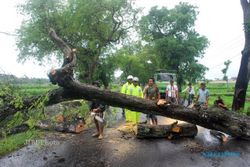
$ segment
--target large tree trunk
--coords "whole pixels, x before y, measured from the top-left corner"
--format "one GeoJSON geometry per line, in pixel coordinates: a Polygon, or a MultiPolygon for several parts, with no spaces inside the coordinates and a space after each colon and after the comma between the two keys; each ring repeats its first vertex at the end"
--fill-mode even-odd
{"type": "MultiPolygon", "coordinates": [[[[125,108],[139,112],[147,114],[151,113],[189,122],[189,123],[196,124],[202,126],[206,128],[212,129],[224,132],[230,135],[244,139],[250,140],[250,117],[246,116],[233,112],[228,112],[222,111],[218,109],[210,110],[206,112],[201,110],[191,109],[185,108],[181,106],[177,105],[171,105],[167,104],[158,106],[155,102],[145,99],[130,96],[107,90],[102,90],[96,87],[83,84],[76,81],[67,73],[68,69],[74,67],[75,61],[76,56],[73,55],[73,60],[67,64],[61,69],[57,70],[56,75],[51,75],[51,79],[63,88],[59,89],[54,92],[50,94],[49,102],[47,103],[57,102],[64,99],[78,99],[80,98],[88,100],[98,99],[104,102],[109,105],[125,108]],[[63,73],[61,71],[67,71],[63,73]]],[[[53,40],[61,49],[66,55],[71,51],[67,48],[61,47],[62,45],[61,39],[54,32],[49,34],[53,40]]]]}
{"type": "Polygon", "coordinates": [[[99,88],[93,86],[82,84],[76,81],[64,80],[60,82],[65,84],[64,88],[58,89],[49,94],[49,99],[48,104],[56,103],[64,100],[75,99],[84,99],[88,100],[99,99],[105,102],[106,104],[118,107],[126,108],[147,114],[152,113],[158,115],[169,117],[175,119],[182,120],[194,124],[202,126],[209,129],[212,129],[224,132],[230,135],[244,139],[250,140],[250,117],[234,112],[222,111],[216,108],[205,111],[185,108],[181,106],[177,105],[171,105],[167,104],[159,106],[154,102],[149,100],[126,95],[117,92],[113,92],[108,90],[103,90],[99,88]]]}
{"type": "Polygon", "coordinates": [[[166,138],[173,139],[171,138],[189,137],[195,137],[197,134],[198,130],[196,126],[196,125],[185,123],[180,124],[174,123],[175,124],[167,125],[156,125],[138,124],[137,126],[137,130],[136,134],[137,138],[166,138]]]}
{"type": "Polygon", "coordinates": [[[244,23],[245,43],[244,50],[243,48],[242,54],[241,63],[237,79],[235,87],[235,89],[233,101],[232,110],[236,111],[242,108],[244,108],[246,96],[250,74],[250,27],[249,23],[250,17],[250,5],[248,1],[249,0],[241,0],[241,3],[243,11],[244,19],[244,23]]]}
{"type": "MultiPolygon", "coordinates": [[[[225,112],[218,109],[214,110],[209,110],[208,112],[195,110],[193,109],[188,109],[178,105],[169,105],[167,104],[159,106],[155,102],[145,99],[129,96],[115,92],[107,90],[102,90],[96,87],[82,84],[76,81],[71,78],[63,76],[64,77],[56,77],[55,81],[67,91],[68,91],[68,96],[72,97],[81,98],[89,100],[97,99],[101,100],[109,105],[126,108],[147,114],[151,113],[168,117],[185,121],[202,126],[206,128],[212,129],[224,132],[230,135],[250,140],[250,117],[241,115],[234,112],[225,112]]],[[[55,43],[63,51],[66,49],[61,48],[61,40],[55,33],[50,33],[50,36],[55,43]]],[[[75,56],[73,59],[66,67],[73,67],[75,62],[75,56]]]]}
{"type": "Polygon", "coordinates": [[[91,86],[85,85],[75,81],[65,83],[70,89],[70,97],[81,97],[87,100],[99,99],[108,104],[113,106],[125,108],[147,114],[151,113],[168,117],[189,122],[189,123],[196,124],[202,126],[206,128],[212,129],[224,132],[233,136],[242,138],[250,140],[250,117],[233,112],[222,111],[219,109],[212,109],[206,112],[206,111],[185,108],[181,106],[177,105],[169,105],[167,104],[159,106],[156,103],[149,100],[126,95],[111,91],[107,90],[102,90],[98,88],[91,86]]]}

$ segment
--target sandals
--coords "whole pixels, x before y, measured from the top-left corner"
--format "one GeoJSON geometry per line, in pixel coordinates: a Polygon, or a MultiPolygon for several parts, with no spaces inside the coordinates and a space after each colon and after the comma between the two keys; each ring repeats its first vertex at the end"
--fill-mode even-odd
{"type": "Polygon", "coordinates": [[[91,136],[94,137],[98,137],[99,135],[99,133],[95,133],[91,136]]]}
{"type": "Polygon", "coordinates": [[[103,135],[99,135],[98,139],[101,140],[104,138],[103,135]]]}

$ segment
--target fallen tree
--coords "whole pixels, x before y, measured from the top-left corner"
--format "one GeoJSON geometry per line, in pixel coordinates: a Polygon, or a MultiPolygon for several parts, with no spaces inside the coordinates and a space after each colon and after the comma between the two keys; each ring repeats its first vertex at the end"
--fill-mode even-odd
{"type": "Polygon", "coordinates": [[[13,94],[3,95],[0,96],[1,100],[2,98],[3,104],[0,108],[0,121],[2,121],[6,119],[8,117],[13,115],[17,112],[19,111],[22,112],[26,112],[29,110],[36,108],[39,104],[40,103],[42,103],[47,106],[49,105],[56,104],[63,101],[74,99],[76,99],[76,97],[71,96],[70,91],[63,88],[60,88],[49,91],[48,93],[45,94],[29,97],[23,98],[22,101],[22,106],[15,107],[17,106],[14,105],[16,104],[10,103],[16,99],[16,98],[13,94]]]}
{"type": "Polygon", "coordinates": [[[106,104],[118,107],[128,108],[128,109],[147,114],[151,113],[184,121],[194,124],[202,126],[206,128],[221,131],[233,136],[236,137],[248,140],[250,140],[250,117],[234,112],[226,112],[219,109],[209,109],[208,111],[204,111],[195,109],[190,109],[177,105],[172,105],[166,104],[162,105],[158,105],[154,102],[149,100],[130,96],[108,90],[103,90],[99,88],[81,83],[75,80],[72,76],[72,70],[76,63],[76,56],[74,51],[60,38],[57,35],[52,28],[49,34],[53,42],[61,49],[65,56],[65,59],[67,59],[67,63],[64,63],[63,67],[59,69],[51,71],[49,77],[52,82],[62,87],[56,90],[49,94],[48,100],[47,104],[51,104],[67,99],[80,99],[80,98],[88,100],[99,99],[106,103],[106,104]]]}
{"type": "Polygon", "coordinates": [[[52,40],[62,51],[67,57],[71,56],[71,62],[70,62],[55,73],[55,75],[50,75],[50,79],[57,83],[67,91],[67,96],[73,98],[82,98],[88,100],[98,99],[110,105],[118,107],[128,108],[128,109],[147,114],[151,113],[176,119],[185,121],[190,123],[195,124],[202,126],[206,128],[212,129],[224,132],[230,135],[244,139],[250,140],[250,117],[233,112],[227,112],[216,109],[205,111],[185,108],[181,106],[177,105],[171,105],[167,104],[163,105],[158,105],[154,102],[149,100],[130,96],[122,94],[108,90],[102,90],[93,86],[82,84],[75,80],[66,73],[62,75],[62,71],[67,71],[67,69],[70,69],[75,66],[76,60],[76,56],[73,56],[71,48],[60,38],[57,35],[52,28],[49,34],[52,40]]]}

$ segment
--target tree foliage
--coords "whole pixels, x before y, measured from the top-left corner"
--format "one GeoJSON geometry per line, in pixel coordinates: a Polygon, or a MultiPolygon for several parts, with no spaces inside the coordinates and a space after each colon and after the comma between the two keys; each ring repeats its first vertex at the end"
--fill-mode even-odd
{"type": "Polygon", "coordinates": [[[105,63],[101,62],[103,58],[107,50],[111,48],[113,44],[119,43],[126,35],[129,30],[136,23],[138,10],[133,8],[131,0],[70,0],[66,1],[60,0],[27,0],[25,4],[19,6],[19,10],[24,14],[25,14],[27,19],[23,22],[18,32],[18,36],[17,45],[20,51],[19,57],[19,61],[23,61],[32,58],[41,62],[55,54],[59,58],[62,56],[49,38],[48,33],[49,28],[54,28],[57,33],[68,43],[78,51],[78,64],[77,69],[80,79],[90,82],[95,79],[94,76],[100,76],[98,75],[94,75],[98,70],[105,63]]]}
{"type": "Polygon", "coordinates": [[[123,72],[121,76],[121,80],[125,81],[128,75],[132,75],[138,77],[140,81],[140,83],[146,83],[148,80],[148,78],[153,77],[155,70],[159,68],[159,60],[157,56],[158,55],[153,54],[150,46],[148,45],[143,46],[140,42],[134,42],[127,45],[120,49],[113,55],[112,60],[116,64],[116,68],[118,68],[123,72]]]}
{"type": "Polygon", "coordinates": [[[153,45],[155,54],[159,56],[160,62],[160,66],[168,70],[175,70],[177,73],[177,81],[180,86],[185,80],[194,81],[202,78],[204,74],[207,69],[206,67],[198,63],[197,59],[202,58],[205,49],[208,45],[208,41],[206,37],[202,36],[195,31],[194,27],[198,12],[196,7],[188,4],[189,3],[180,3],[172,9],[168,9],[164,7],[160,9],[156,7],[151,8],[150,12],[147,16],[143,16],[140,22],[140,34],[143,40],[153,45]]]}
{"type": "Polygon", "coordinates": [[[223,75],[223,80],[228,81],[227,70],[228,72],[229,65],[233,62],[229,60],[228,60],[224,62],[225,68],[224,68],[221,70],[224,76],[223,75]]]}

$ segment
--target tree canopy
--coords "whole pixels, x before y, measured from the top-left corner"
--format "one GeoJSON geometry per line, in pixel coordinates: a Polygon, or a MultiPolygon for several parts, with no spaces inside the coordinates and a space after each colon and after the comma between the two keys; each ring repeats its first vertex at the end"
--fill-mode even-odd
{"type": "Polygon", "coordinates": [[[205,72],[207,69],[205,66],[198,63],[197,59],[203,57],[204,51],[208,44],[208,39],[197,32],[194,27],[198,12],[196,7],[188,4],[189,3],[180,3],[172,9],[167,9],[165,6],[160,9],[157,7],[152,7],[148,15],[142,17],[140,21],[140,34],[143,40],[151,44],[155,53],[160,60],[160,67],[169,70],[175,70],[177,74],[177,81],[180,86],[185,80],[194,81],[203,77],[205,72]]]}
{"type": "Polygon", "coordinates": [[[25,61],[32,58],[42,63],[53,56],[57,56],[59,60],[62,55],[48,37],[49,28],[53,28],[59,36],[73,48],[77,48],[77,66],[76,73],[79,79],[86,82],[91,82],[97,79],[102,80],[106,87],[111,81],[115,70],[119,69],[123,71],[122,79],[131,74],[139,77],[141,82],[146,82],[149,77],[152,77],[155,70],[159,68],[176,71],[179,86],[186,80],[193,82],[203,77],[207,67],[198,63],[198,59],[202,57],[205,49],[208,45],[208,39],[196,32],[194,28],[197,15],[197,8],[187,3],[181,3],[177,5],[172,9],[152,7],[148,15],[144,16],[139,20],[138,14],[141,10],[135,8],[131,0],[66,0],[27,0],[25,3],[19,6],[19,11],[25,15],[26,19],[18,30],[17,46],[20,50],[19,61],[25,61]],[[133,29],[132,36],[141,35],[138,39],[133,42],[130,41],[124,45],[120,45],[120,41],[131,38],[131,29],[133,29]]]}
{"type": "Polygon", "coordinates": [[[95,78],[93,77],[100,75],[95,75],[98,70],[104,64],[102,57],[108,56],[107,51],[112,45],[120,42],[120,40],[125,38],[127,33],[134,25],[136,23],[138,10],[133,8],[131,1],[127,0],[70,0],[66,1],[60,0],[29,0],[24,4],[19,6],[19,10],[24,14],[25,14],[27,19],[23,22],[18,32],[18,36],[17,45],[20,51],[19,58],[20,61],[24,61],[32,57],[33,58],[41,62],[45,59],[50,58],[52,55],[61,56],[53,44],[49,39],[48,34],[48,28],[54,28],[57,33],[68,43],[78,51],[78,67],[77,71],[81,80],[92,82],[95,78]]]}

